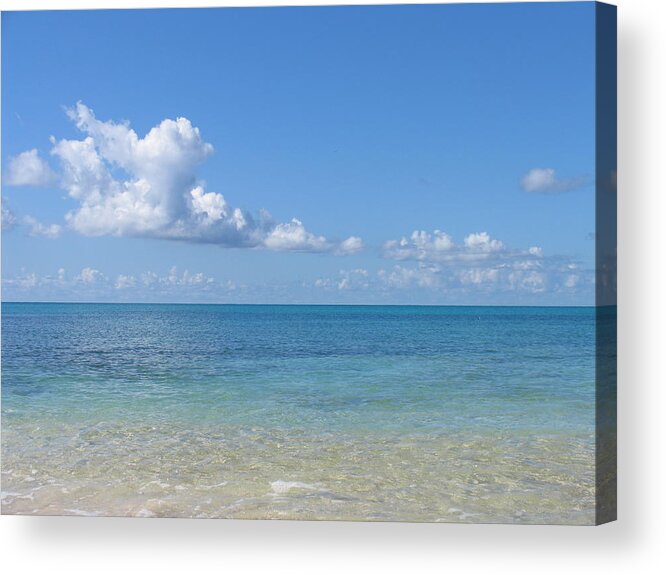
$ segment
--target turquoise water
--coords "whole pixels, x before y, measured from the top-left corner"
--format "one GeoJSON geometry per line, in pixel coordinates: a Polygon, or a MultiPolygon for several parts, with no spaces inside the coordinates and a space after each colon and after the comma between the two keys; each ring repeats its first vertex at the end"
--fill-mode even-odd
{"type": "Polygon", "coordinates": [[[2,513],[379,520],[589,523],[594,522],[594,309],[489,307],[34,304],[2,303],[2,513]]]}

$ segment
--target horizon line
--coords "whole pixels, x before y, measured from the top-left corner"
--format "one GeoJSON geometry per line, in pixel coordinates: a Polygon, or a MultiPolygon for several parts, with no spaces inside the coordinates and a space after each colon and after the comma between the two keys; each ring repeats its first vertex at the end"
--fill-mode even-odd
{"type": "Polygon", "coordinates": [[[194,305],[209,306],[213,305],[220,306],[298,306],[337,307],[461,307],[503,307],[526,308],[583,308],[616,307],[616,304],[610,305],[582,304],[552,304],[548,305],[528,304],[419,304],[408,303],[404,304],[397,303],[379,304],[357,303],[247,303],[195,302],[134,302],[92,301],[9,301],[1,300],[0,304],[27,304],[92,305],[194,305]]]}

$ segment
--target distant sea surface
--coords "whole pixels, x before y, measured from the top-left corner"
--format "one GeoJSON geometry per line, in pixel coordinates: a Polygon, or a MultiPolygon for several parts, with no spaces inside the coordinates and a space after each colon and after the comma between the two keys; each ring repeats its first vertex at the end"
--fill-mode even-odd
{"type": "Polygon", "coordinates": [[[2,303],[2,513],[17,514],[491,522],[593,524],[594,520],[594,362],[595,308],[78,304],[2,303]]]}

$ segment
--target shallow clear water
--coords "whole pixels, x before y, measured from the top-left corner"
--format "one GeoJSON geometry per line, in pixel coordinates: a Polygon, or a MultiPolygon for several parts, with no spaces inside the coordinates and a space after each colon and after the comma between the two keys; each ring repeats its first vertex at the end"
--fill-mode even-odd
{"type": "Polygon", "coordinates": [[[560,523],[594,523],[594,308],[555,308],[370,306],[284,306],[45,304],[2,303],[2,513],[320,519],[560,523]]]}

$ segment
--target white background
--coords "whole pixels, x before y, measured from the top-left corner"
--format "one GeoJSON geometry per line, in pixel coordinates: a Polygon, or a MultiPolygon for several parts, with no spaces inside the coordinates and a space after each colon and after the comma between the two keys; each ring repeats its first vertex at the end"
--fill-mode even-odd
{"type": "MultiPolygon", "coordinates": [[[[666,404],[664,362],[666,351],[664,304],[664,242],[666,147],[663,139],[666,134],[666,2],[662,0],[617,0],[619,19],[619,347],[619,522],[596,528],[471,525],[443,525],[144,519],[0,517],[0,569],[7,573],[165,573],[206,571],[256,573],[331,573],[335,572],[402,573],[572,573],[666,573],[666,492],[665,439],[666,404]]],[[[89,1],[0,1],[1,9],[163,6],[186,6],[179,0],[89,1]]],[[[192,5],[280,5],[279,1],[198,0],[192,5]]],[[[291,0],[289,4],[345,3],[291,0]]]]}

